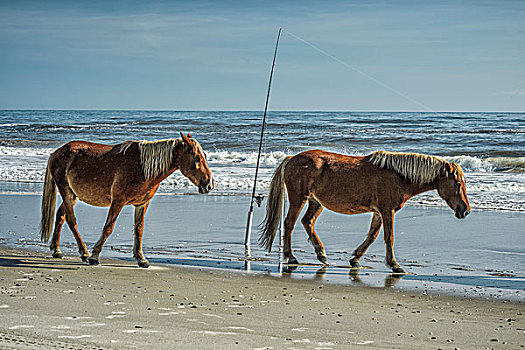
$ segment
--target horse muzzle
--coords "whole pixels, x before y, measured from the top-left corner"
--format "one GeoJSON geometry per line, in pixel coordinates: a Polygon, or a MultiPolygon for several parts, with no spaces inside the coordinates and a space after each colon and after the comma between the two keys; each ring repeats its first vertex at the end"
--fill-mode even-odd
{"type": "Polygon", "coordinates": [[[462,219],[466,218],[466,216],[470,214],[470,210],[466,208],[462,208],[459,206],[458,206],[455,211],[455,215],[458,219],[462,219]]]}
{"type": "Polygon", "coordinates": [[[209,180],[211,181],[201,182],[198,188],[200,194],[206,194],[212,191],[214,187],[214,183],[213,180],[209,180]]]}

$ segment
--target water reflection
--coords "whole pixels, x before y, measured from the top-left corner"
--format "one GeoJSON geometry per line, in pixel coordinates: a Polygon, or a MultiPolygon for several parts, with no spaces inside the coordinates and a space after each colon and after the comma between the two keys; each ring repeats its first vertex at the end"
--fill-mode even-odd
{"type": "Polygon", "coordinates": [[[406,275],[402,274],[390,274],[385,277],[385,287],[393,287],[406,275]]]}
{"type": "Polygon", "coordinates": [[[321,268],[316,271],[316,277],[324,278],[327,272],[327,265],[323,265],[321,268]]]}
{"type": "Polygon", "coordinates": [[[327,281],[334,280],[342,281],[341,278],[347,270],[350,283],[351,284],[370,287],[381,287],[382,284],[385,288],[394,287],[398,282],[402,280],[405,275],[404,274],[378,273],[370,274],[372,273],[362,271],[369,269],[368,267],[358,269],[346,267],[347,266],[334,266],[324,265],[314,270],[312,267],[316,265],[302,264],[287,264],[279,263],[279,272],[284,277],[307,279],[309,278],[313,280],[323,280],[327,281]]]}
{"type": "MultiPolygon", "coordinates": [[[[368,283],[361,280],[360,273],[361,269],[352,268],[349,270],[349,274],[350,280],[354,283],[359,284],[365,286],[377,286],[377,284],[373,282],[372,283],[368,283]]],[[[386,274],[384,281],[384,286],[385,288],[389,288],[393,287],[403,278],[404,274],[386,274]]],[[[366,273],[367,277],[370,273],[366,273]]]]}

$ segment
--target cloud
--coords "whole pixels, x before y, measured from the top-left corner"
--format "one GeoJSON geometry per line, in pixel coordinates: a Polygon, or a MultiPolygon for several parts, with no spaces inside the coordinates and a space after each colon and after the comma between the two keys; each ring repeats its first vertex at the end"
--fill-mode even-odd
{"type": "Polygon", "coordinates": [[[516,89],[508,90],[504,91],[495,93],[494,95],[499,96],[525,96],[525,88],[514,88],[516,89]]]}

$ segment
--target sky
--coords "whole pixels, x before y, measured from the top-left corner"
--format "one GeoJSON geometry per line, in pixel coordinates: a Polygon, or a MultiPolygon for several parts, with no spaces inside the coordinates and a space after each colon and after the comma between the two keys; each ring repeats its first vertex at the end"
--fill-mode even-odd
{"type": "Polygon", "coordinates": [[[0,0],[0,109],[142,109],[165,110],[263,110],[277,33],[280,26],[284,29],[279,46],[269,108],[275,110],[384,111],[525,111],[525,1],[415,1],[285,1],[154,1],[23,1],[0,0]]]}

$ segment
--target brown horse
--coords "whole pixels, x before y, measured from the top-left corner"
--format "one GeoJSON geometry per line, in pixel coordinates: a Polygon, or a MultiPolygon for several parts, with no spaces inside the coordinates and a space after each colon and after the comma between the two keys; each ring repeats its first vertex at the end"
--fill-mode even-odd
{"type": "Polygon", "coordinates": [[[314,224],[324,207],[339,213],[350,214],[373,212],[372,222],[366,239],[354,252],[350,263],[353,268],[360,267],[359,260],[376,238],[382,225],[386,246],[386,264],[395,273],[405,272],[395,259],[393,249],[394,231],[394,214],[401,209],[408,199],[423,192],[436,189],[459,219],[465,218],[470,212],[463,171],[456,163],[445,161],[436,157],[412,153],[396,153],[379,151],[364,157],[349,156],[317,150],[311,150],[286,158],[278,167],[273,175],[262,232],[259,241],[261,245],[270,251],[281,215],[281,208],[284,198],[284,185],[288,191],[289,208],[284,225],[284,255],[288,263],[296,264],[297,260],[293,255],[291,245],[291,235],[296,221],[304,205],[308,200],[308,209],[301,221],[307,232],[319,260],[326,264],[326,255],[324,247],[314,229],[314,224]]]}
{"type": "Polygon", "coordinates": [[[182,139],[170,139],[152,142],[144,141],[129,141],[116,145],[106,145],[82,141],[72,141],[54,151],[49,158],[45,178],[42,202],[41,231],[41,240],[48,242],[51,232],[56,200],[56,190],[57,186],[63,201],[56,214],[56,222],[50,246],[54,257],[61,258],[62,254],[59,244],[62,225],[66,220],[75,237],[82,260],[96,266],[104,243],[113,230],[116,219],[125,205],[135,205],[134,226],[134,246],[133,255],[141,268],[150,266],[142,251],[143,222],[146,210],[161,182],[178,169],[194,184],[198,187],[200,193],[208,193],[213,189],[214,183],[207,163],[206,156],[198,142],[189,135],[181,134],[182,139]],[[93,248],[91,257],[77,229],[77,224],[73,208],[78,199],[94,206],[109,207],[109,212],[100,238],[93,248]]]}

